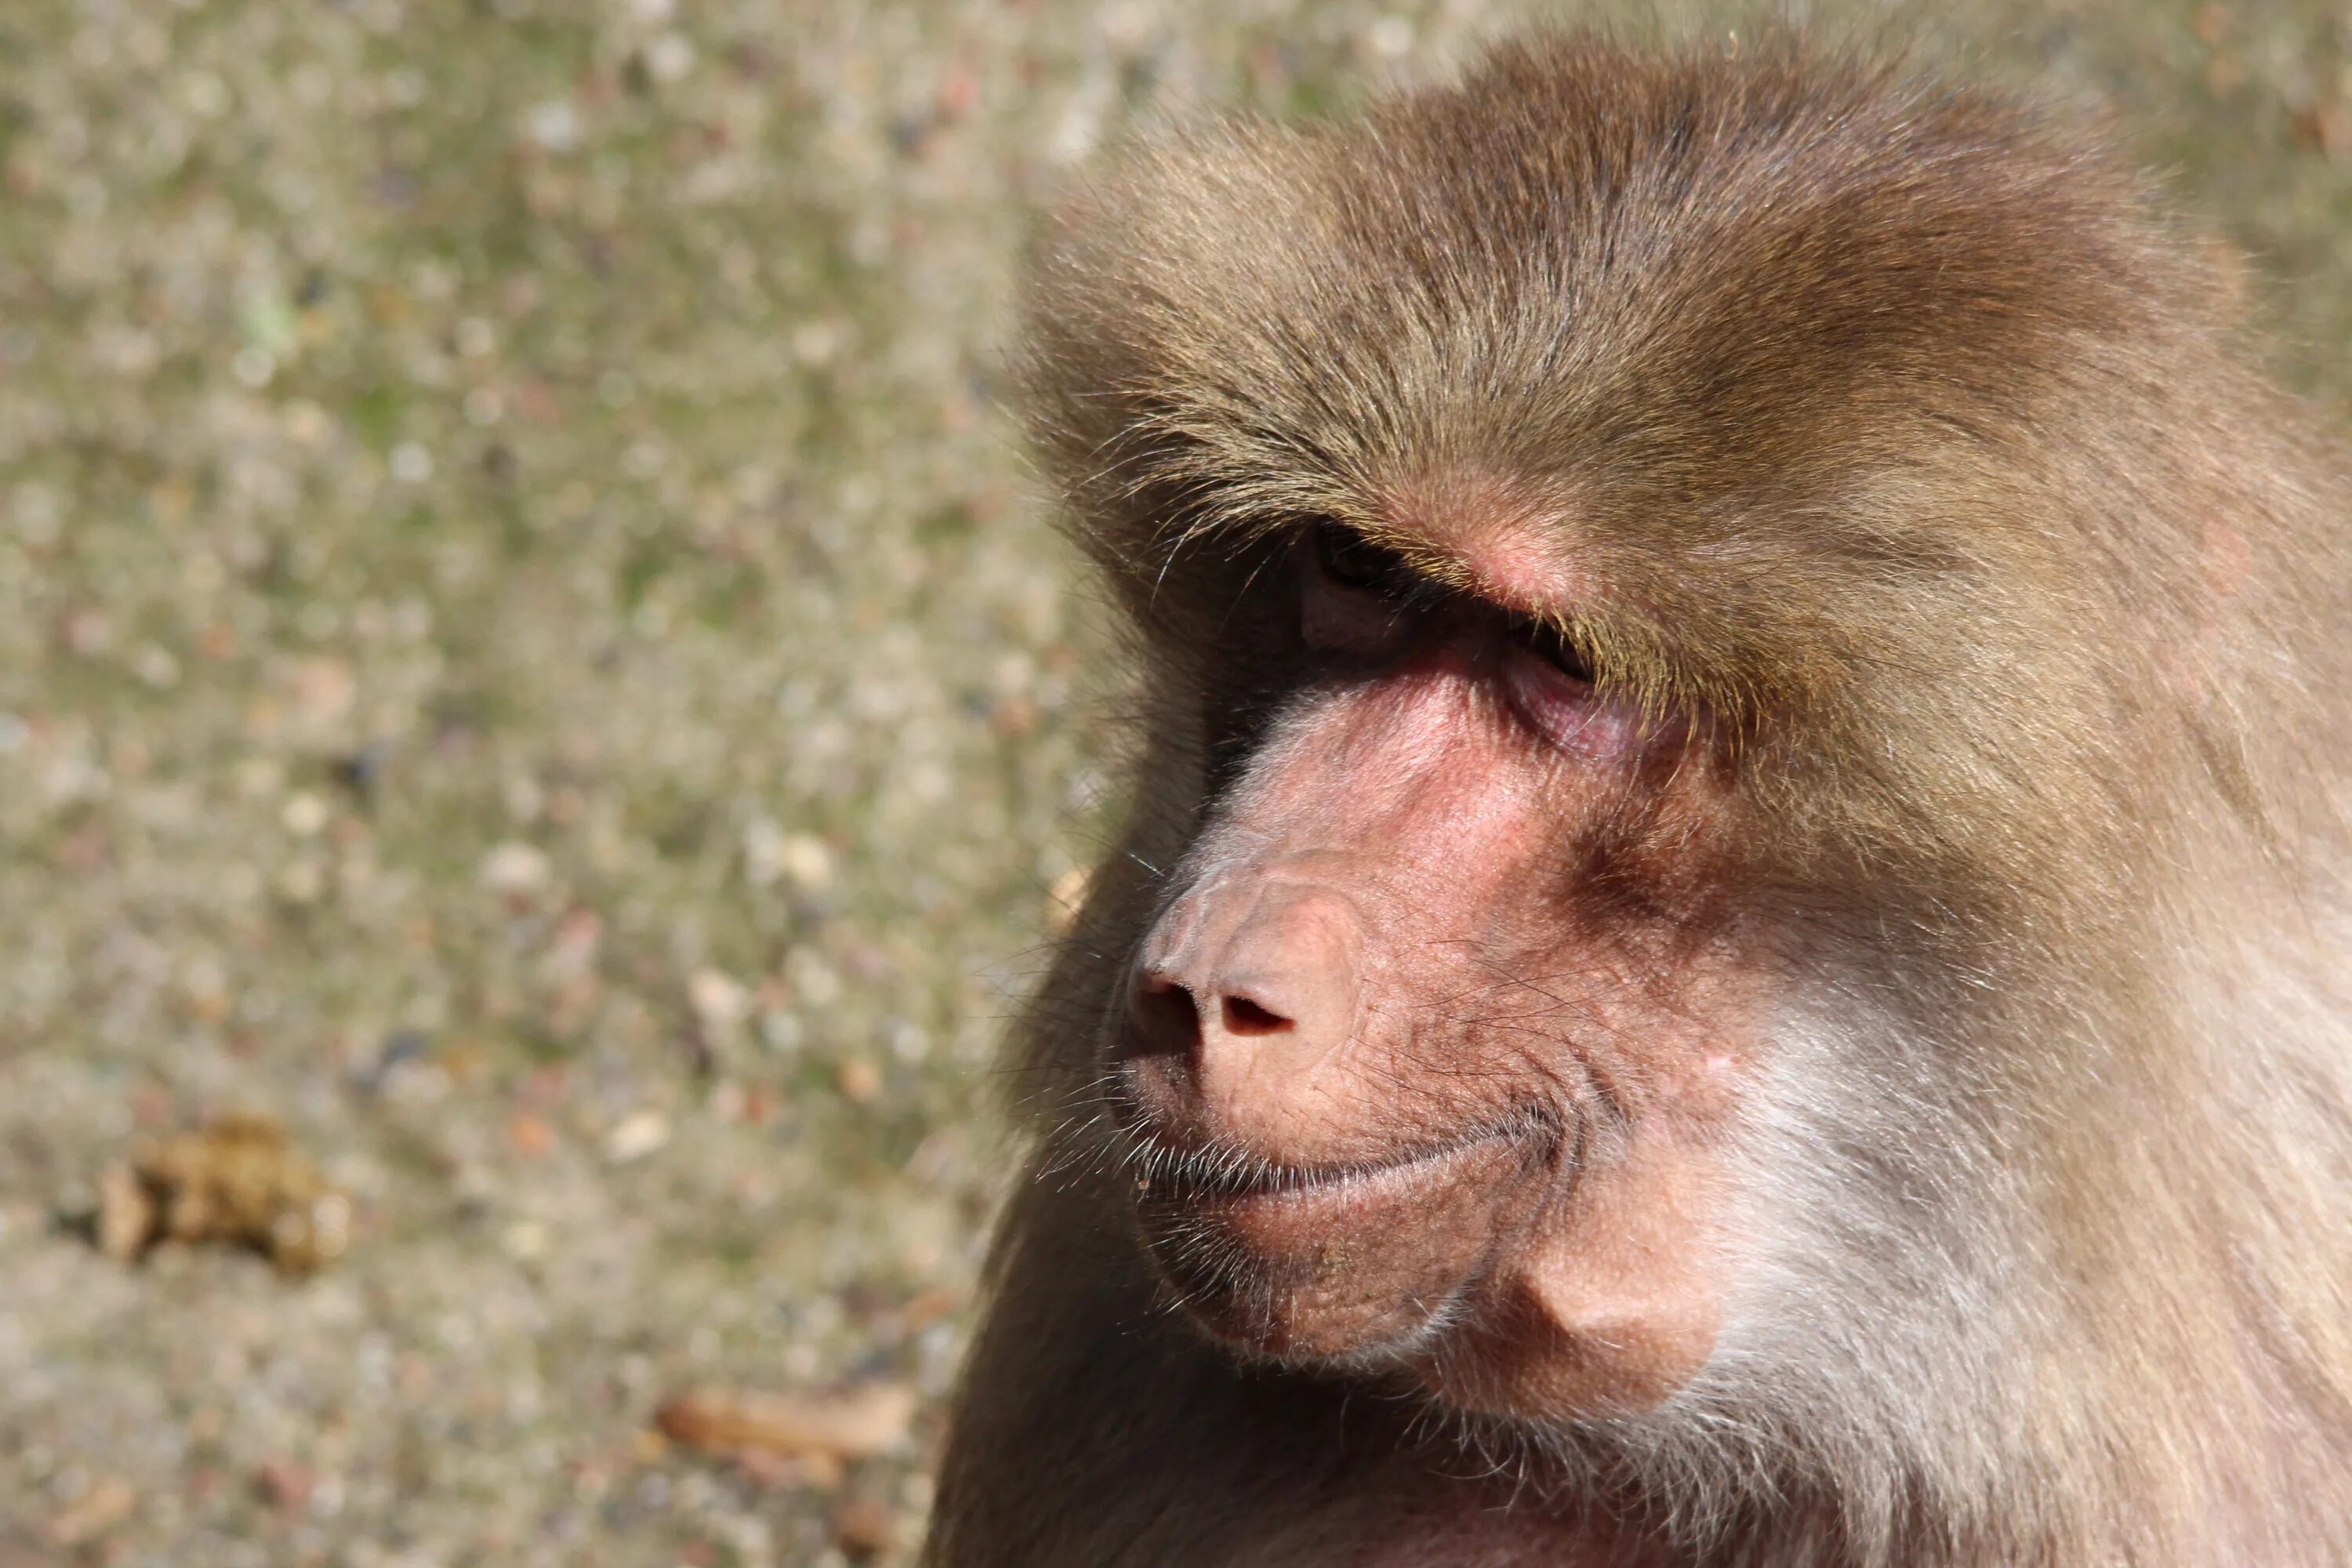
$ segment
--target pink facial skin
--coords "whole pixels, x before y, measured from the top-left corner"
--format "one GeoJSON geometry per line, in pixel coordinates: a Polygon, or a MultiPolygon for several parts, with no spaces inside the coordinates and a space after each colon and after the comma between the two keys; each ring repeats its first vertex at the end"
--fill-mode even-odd
{"type": "Polygon", "coordinates": [[[1685,1383],[1712,1352],[1725,1285],[1718,1225],[1720,1169],[1763,999],[1726,933],[1719,856],[1729,792],[1688,724],[1658,725],[1601,691],[1541,622],[1470,595],[1430,589],[1396,558],[1343,536],[1297,552],[1297,628],[1314,667],[1196,844],[1130,974],[1128,1026],[1112,1064],[1137,1161],[1139,1220],[1163,1276],[1203,1325],[1247,1352],[1289,1362],[1400,1366],[1458,1406],[1506,1414],[1569,1415],[1646,1407],[1685,1383]]]}

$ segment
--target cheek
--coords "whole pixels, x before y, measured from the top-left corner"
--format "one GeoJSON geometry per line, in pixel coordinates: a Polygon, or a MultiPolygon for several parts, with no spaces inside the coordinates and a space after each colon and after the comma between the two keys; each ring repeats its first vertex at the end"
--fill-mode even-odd
{"type": "MultiPolygon", "coordinates": [[[[1573,1131],[1563,1165],[1528,1220],[1500,1237],[1463,1301],[1457,1331],[1424,1346],[1413,1367],[1422,1381],[1448,1405],[1513,1419],[1604,1416],[1649,1410],[1691,1382],[1713,1353],[1735,1274],[1727,1221],[1762,1008],[1764,984],[1704,955],[1631,957],[1602,935],[1577,959],[1557,954],[1547,970],[1528,972],[1524,988],[1543,999],[1542,1080],[1557,1085],[1563,1124],[1573,1131]]],[[[1529,1051],[1524,1023],[1505,1001],[1470,1043],[1482,1064],[1526,1062],[1529,1051]]]]}
{"type": "Polygon", "coordinates": [[[1692,1381],[1714,1352],[1728,1288],[1719,1219],[1726,1206],[1721,1151],[1654,1128],[1635,1132],[1615,1158],[1584,1173],[1571,1195],[1484,1279],[1464,1331],[1426,1356],[1421,1374],[1443,1397],[1461,1407],[1524,1419],[1627,1415],[1653,1408],[1692,1381]]]}

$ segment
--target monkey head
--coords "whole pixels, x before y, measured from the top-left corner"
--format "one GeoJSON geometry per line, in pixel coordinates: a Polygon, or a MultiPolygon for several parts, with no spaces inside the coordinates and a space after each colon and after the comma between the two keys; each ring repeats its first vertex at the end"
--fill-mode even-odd
{"type": "Polygon", "coordinates": [[[1132,154],[1073,201],[1031,271],[1028,404],[1041,447],[1139,638],[1148,684],[1132,879],[1098,895],[1080,945],[1102,955],[1101,1027],[1068,1076],[1131,1180],[1138,1234],[1173,1300],[1241,1353],[1293,1365],[1409,1378],[1447,1407],[1514,1420],[1634,1416],[1716,1378],[1844,1409],[1882,1388],[1893,1427],[1922,1406],[1875,1371],[1930,1353],[1990,1366],[2053,1314],[2006,1284],[2051,1234],[2120,1235],[2033,1129],[2063,1122],[2084,1140],[2127,1102],[2105,1029],[2157,1038],[2164,880],[2204,852],[2179,803],[2237,830],[2265,809],[2211,716],[2245,699],[2229,620],[2254,605],[2234,519],[2252,515],[2214,412],[2250,384],[2219,359],[2210,264],[2149,215],[2137,184],[2000,100],[1764,58],[1638,58],[1591,39],[1497,51],[1465,85],[1395,99],[1349,127],[1233,127],[1132,154]]]}

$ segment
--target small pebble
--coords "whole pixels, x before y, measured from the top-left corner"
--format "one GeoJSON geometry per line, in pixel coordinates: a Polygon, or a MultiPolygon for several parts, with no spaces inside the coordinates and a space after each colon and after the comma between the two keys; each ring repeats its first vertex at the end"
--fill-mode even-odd
{"type": "Polygon", "coordinates": [[[534,846],[517,841],[508,841],[494,847],[482,862],[479,874],[482,884],[492,892],[517,897],[533,892],[543,887],[550,879],[551,865],[548,857],[534,846]]]}
{"type": "Polygon", "coordinates": [[[604,1149],[607,1159],[615,1163],[630,1163],[654,1153],[668,1143],[672,1135],[671,1124],[667,1117],[657,1110],[641,1110],[625,1118],[605,1135],[604,1149]]]}

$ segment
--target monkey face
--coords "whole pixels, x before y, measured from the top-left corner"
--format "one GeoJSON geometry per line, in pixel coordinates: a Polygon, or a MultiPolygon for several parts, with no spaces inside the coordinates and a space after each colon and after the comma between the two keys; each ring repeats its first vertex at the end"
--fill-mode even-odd
{"type": "Polygon", "coordinates": [[[1109,1060],[1133,1160],[1140,1228],[1165,1279],[1201,1324],[1246,1352],[1294,1363],[1405,1368],[1455,1405],[1501,1414],[1643,1409],[1681,1386],[1711,1352],[1726,1279],[1718,1193],[1764,991],[1723,896],[1728,789],[1704,725],[1656,719],[1606,693],[1507,534],[1454,545],[1439,577],[1359,534],[1327,523],[1307,531],[1284,561],[1280,610],[1297,678],[1260,723],[1134,955],[1109,1060]]]}

